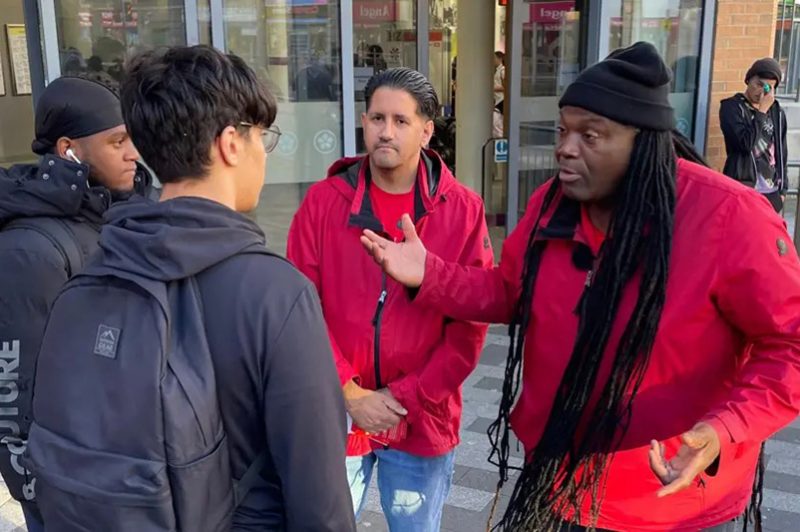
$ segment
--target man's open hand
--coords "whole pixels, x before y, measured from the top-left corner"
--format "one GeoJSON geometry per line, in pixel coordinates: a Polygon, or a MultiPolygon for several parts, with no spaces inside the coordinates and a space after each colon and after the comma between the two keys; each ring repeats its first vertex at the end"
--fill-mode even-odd
{"type": "Polygon", "coordinates": [[[720,449],[720,442],[719,437],[711,425],[701,422],[696,425],[689,431],[681,435],[682,444],[676,455],[669,460],[666,459],[664,445],[653,439],[649,453],[650,467],[665,486],[658,492],[658,497],[662,497],[676,493],[691,485],[695,478],[701,474],[712,465],[719,455],[720,449]]]}

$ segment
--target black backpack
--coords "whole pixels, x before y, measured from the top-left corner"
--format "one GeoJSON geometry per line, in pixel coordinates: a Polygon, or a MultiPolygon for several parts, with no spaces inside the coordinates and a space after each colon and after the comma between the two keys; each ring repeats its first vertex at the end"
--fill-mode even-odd
{"type": "Polygon", "coordinates": [[[92,266],[68,282],[52,309],[39,356],[33,397],[33,421],[24,463],[35,474],[37,499],[47,528],[61,532],[99,530],[122,532],[176,531],[213,532],[229,530],[235,508],[258,477],[267,459],[263,452],[238,482],[232,477],[227,438],[219,409],[213,363],[205,332],[202,304],[194,277],[165,284],[92,266]]]}
{"type": "Polygon", "coordinates": [[[13,220],[2,227],[3,232],[14,230],[28,230],[36,232],[50,242],[63,258],[68,278],[77,273],[84,267],[83,255],[77,242],[77,237],[67,223],[59,218],[51,217],[28,217],[13,220]]]}
{"type": "MultiPolygon", "coordinates": [[[[20,459],[25,449],[29,427],[30,388],[21,383],[31,382],[35,365],[35,353],[26,351],[24,355],[20,350],[20,345],[10,342],[8,355],[14,355],[15,360],[7,360],[8,364],[17,366],[8,372],[18,374],[17,396],[13,403],[4,405],[7,411],[3,418],[4,422],[5,434],[0,441],[0,472],[13,498],[20,501],[33,501],[35,497],[35,481],[30,472],[21,465],[20,459]],[[12,409],[16,414],[10,415],[12,409]]],[[[84,267],[83,255],[74,232],[62,219],[51,217],[29,217],[16,219],[2,226],[2,233],[14,231],[32,231],[52,245],[62,257],[66,274],[69,278],[84,267]]],[[[13,339],[18,331],[6,330],[0,326],[0,339],[13,339]]]]}

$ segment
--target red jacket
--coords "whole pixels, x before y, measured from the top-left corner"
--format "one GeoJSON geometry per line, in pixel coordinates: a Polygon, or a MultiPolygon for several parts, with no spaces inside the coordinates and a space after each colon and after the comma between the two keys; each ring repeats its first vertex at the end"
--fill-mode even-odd
{"type": "MultiPolygon", "coordinates": [[[[382,225],[374,216],[369,198],[366,157],[340,160],[330,168],[327,179],[312,186],[295,216],[289,232],[287,256],[317,286],[328,325],[341,383],[356,378],[362,387],[373,389],[387,386],[393,395],[408,411],[408,437],[391,447],[417,455],[434,456],[448,452],[457,445],[462,407],[461,385],[477,364],[487,329],[485,325],[448,319],[442,313],[413,303],[408,290],[382,274],[381,270],[364,251],[359,239],[364,227],[383,233],[382,225]],[[373,325],[376,318],[384,281],[387,293],[377,325],[373,325]],[[380,384],[376,376],[376,329],[378,329],[380,384]]],[[[456,181],[439,157],[432,151],[423,153],[415,195],[415,228],[430,248],[448,261],[483,268],[491,267],[493,258],[481,198],[456,181]]],[[[350,435],[347,455],[362,455],[372,450],[372,442],[363,436],[350,435]]]]}
{"type": "MultiPolygon", "coordinates": [[[[760,195],[711,170],[680,159],[678,167],[675,227],[665,307],[647,371],[634,403],[629,430],[610,464],[597,527],[628,531],[696,530],[721,524],[740,515],[749,500],[760,444],[796,417],[800,406],[800,264],[783,222],[760,195]],[[655,496],[661,485],[647,463],[650,439],[665,441],[669,457],[679,448],[679,435],[703,419],[717,430],[722,443],[718,473],[703,478],[676,495],[660,499],[655,496]]],[[[588,274],[573,263],[573,248],[587,241],[579,222],[580,210],[575,203],[558,195],[543,219],[538,239],[548,239],[538,274],[530,325],[526,333],[522,391],[512,415],[512,427],[528,451],[535,447],[541,437],[559,385],[571,354],[578,326],[575,310],[588,274]]],[[[448,311],[454,318],[508,322],[520,289],[524,251],[547,187],[541,187],[531,198],[524,218],[505,242],[499,267],[489,272],[459,268],[429,252],[424,279],[417,301],[448,311]]],[[[635,306],[640,275],[625,290],[598,379],[607,378],[623,329],[635,306]]],[[[586,507],[580,522],[589,523],[586,507]]]]}

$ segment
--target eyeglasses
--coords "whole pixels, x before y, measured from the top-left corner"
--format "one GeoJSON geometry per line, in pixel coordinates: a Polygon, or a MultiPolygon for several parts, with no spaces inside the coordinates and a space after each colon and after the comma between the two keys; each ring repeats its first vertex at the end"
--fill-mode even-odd
{"type": "Polygon", "coordinates": [[[272,152],[276,147],[279,141],[281,135],[281,131],[277,125],[273,125],[268,128],[247,122],[241,121],[243,122],[239,122],[239,126],[251,128],[255,127],[260,129],[261,138],[265,151],[268,153],[272,152]]]}

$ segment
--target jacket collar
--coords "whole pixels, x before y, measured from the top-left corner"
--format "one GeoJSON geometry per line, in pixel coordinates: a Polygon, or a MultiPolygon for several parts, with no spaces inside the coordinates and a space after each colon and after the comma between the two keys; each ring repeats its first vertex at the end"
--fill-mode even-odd
{"type": "Polygon", "coordinates": [[[552,240],[573,240],[580,222],[580,213],[581,207],[579,202],[565,197],[560,191],[554,200],[555,207],[551,209],[551,213],[546,220],[544,215],[538,233],[537,238],[552,240]]]}
{"type": "MultiPolygon", "coordinates": [[[[345,187],[351,200],[350,216],[348,221],[349,225],[363,229],[369,229],[379,233],[385,233],[384,228],[376,216],[368,193],[372,183],[368,156],[344,159],[334,164],[328,174],[335,176],[339,184],[338,188],[345,187]]],[[[416,222],[424,217],[434,208],[435,204],[446,199],[447,180],[452,178],[444,164],[433,150],[423,150],[421,154],[416,185],[414,191],[414,214],[416,222]]]]}
{"type": "MultiPolygon", "coordinates": [[[[755,109],[747,98],[744,93],[738,93],[733,96],[734,99],[738,100],[741,105],[743,105],[751,111],[755,111],[755,109]]],[[[770,114],[776,113],[780,113],[782,108],[778,99],[776,98],[770,110],[770,114]]]]}
{"type": "Polygon", "coordinates": [[[85,191],[79,215],[92,223],[101,224],[103,215],[114,203],[127,200],[136,195],[150,199],[154,198],[155,190],[153,186],[153,178],[147,168],[138,163],[134,181],[133,191],[125,193],[113,192],[102,186],[94,186],[90,185],[91,170],[88,165],[76,163],[51,154],[42,157],[35,174],[35,180],[50,180],[56,188],[85,191]]]}
{"type": "MultiPolygon", "coordinates": [[[[570,241],[581,245],[588,250],[590,249],[589,240],[585,234],[581,224],[581,203],[563,195],[562,191],[559,189],[551,205],[543,215],[540,224],[535,240],[540,241],[551,241],[555,240],[570,241]]],[[[551,182],[547,182],[543,187],[549,187],[551,182]]]]}
{"type": "MultiPolygon", "coordinates": [[[[566,197],[559,188],[548,210],[543,213],[535,240],[565,240],[577,242],[588,246],[588,241],[581,227],[581,203],[566,197]]],[[[701,168],[694,163],[678,158],[676,162],[676,203],[682,195],[687,185],[687,181],[684,177],[685,172],[690,171],[692,167],[701,168]]],[[[548,181],[541,187],[549,187],[552,181],[548,181]]]]}

